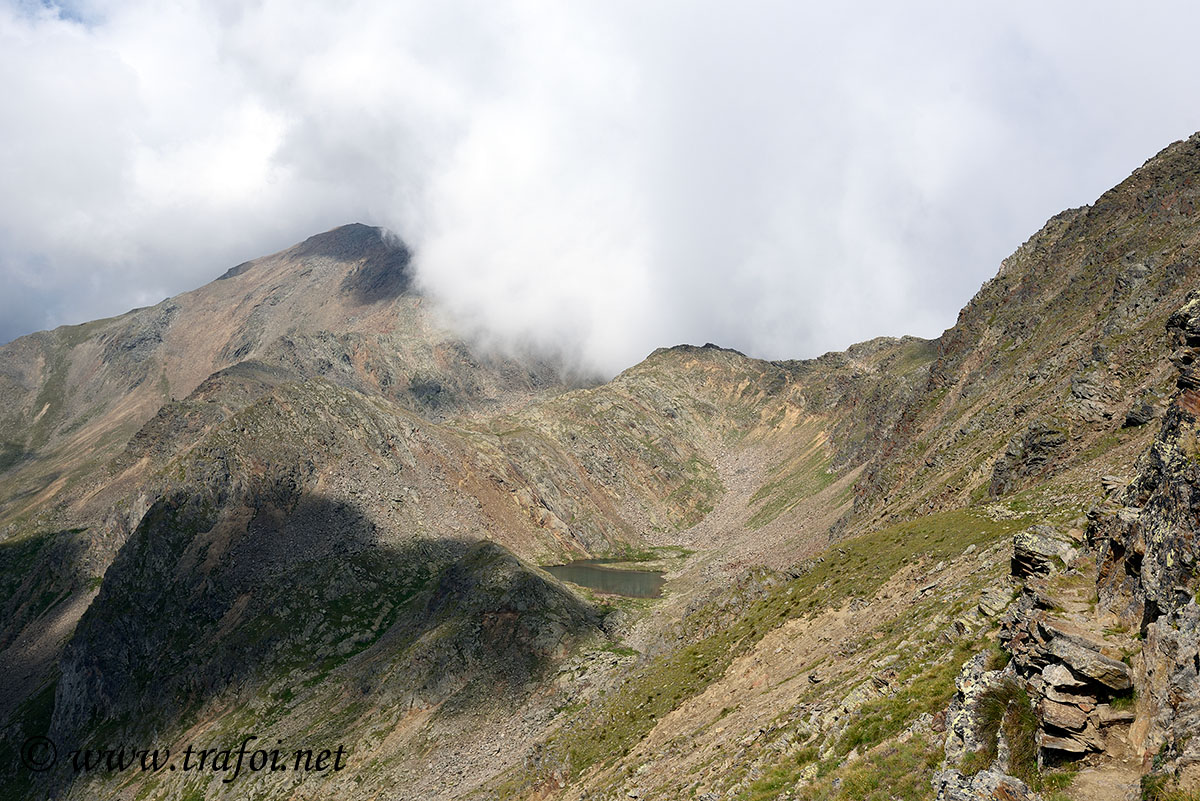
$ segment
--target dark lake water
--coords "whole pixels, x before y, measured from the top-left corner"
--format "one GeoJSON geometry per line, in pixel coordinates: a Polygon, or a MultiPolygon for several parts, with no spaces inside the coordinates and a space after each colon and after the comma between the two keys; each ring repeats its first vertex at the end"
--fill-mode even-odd
{"type": "Polygon", "coordinates": [[[547,566],[543,568],[561,580],[568,581],[604,593],[621,595],[629,597],[658,597],[665,580],[660,571],[619,569],[605,566],[600,560],[581,560],[566,564],[547,566]]]}

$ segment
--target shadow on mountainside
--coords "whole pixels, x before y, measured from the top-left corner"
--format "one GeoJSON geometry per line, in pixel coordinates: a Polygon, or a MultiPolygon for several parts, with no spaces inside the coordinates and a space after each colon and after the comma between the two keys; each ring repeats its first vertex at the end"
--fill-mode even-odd
{"type": "Polygon", "coordinates": [[[85,604],[94,588],[86,558],[88,533],[84,528],[40,533],[0,542],[0,726],[20,725],[18,718],[28,718],[29,709],[19,716],[17,711],[44,682],[59,653],[58,646],[70,631],[81,604],[85,604]]]}
{"type": "MultiPolygon", "coordinates": [[[[600,631],[596,610],[495,543],[445,539],[382,543],[374,524],[356,507],[278,483],[241,496],[178,492],[157,501],[122,548],[64,651],[47,732],[62,754],[76,747],[148,741],[233,712],[240,726],[273,725],[280,717],[299,716],[298,729],[308,730],[318,722],[304,718],[329,708],[321,698],[352,690],[384,706],[432,707],[453,699],[443,712],[517,695],[581,638],[600,631]],[[262,698],[279,700],[268,716],[254,717],[262,698]]],[[[66,789],[75,778],[62,764],[13,798],[66,789]]],[[[29,773],[5,779],[30,780],[29,773]]]]}

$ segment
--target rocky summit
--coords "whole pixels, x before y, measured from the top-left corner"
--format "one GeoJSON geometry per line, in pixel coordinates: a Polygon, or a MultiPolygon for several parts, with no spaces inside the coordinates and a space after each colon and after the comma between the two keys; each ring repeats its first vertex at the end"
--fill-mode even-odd
{"type": "Polygon", "coordinates": [[[204,287],[122,316],[25,336],[0,349],[0,799],[704,799],[1183,799],[1200,797],[1200,372],[1200,134],[1169,146],[1090,206],[1062,212],[1018,248],[937,340],[880,337],[816,359],[768,362],[712,345],[663,347],[607,383],[570,377],[552,357],[498,352],[454,331],[415,279],[408,247],[381,229],[351,224],[232,268],[204,287]],[[666,579],[660,593],[621,593],[620,570],[650,571],[666,579]],[[543,568],[578,561],[610,581],[589,586],[562,581],[543,568]]]}

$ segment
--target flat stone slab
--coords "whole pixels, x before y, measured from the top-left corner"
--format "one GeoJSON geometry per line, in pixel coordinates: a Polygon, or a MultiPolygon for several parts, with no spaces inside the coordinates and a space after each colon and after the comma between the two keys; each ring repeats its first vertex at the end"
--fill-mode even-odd
{"type": "Polygon", "coordinates": [[[1130,671],[1124,663],[1105,655],[1101,651],[1107,647],[1105,643],[1093,639],[1082,633],[1047,620],[1038,622],[1039,632],[1046,640],[1045,651],[1069,667],[1075,674],[1085,677],[1116,691],[1127,689],[1132,686],[1130,671]]]}
{"type": "Polygon", "coordinates": [[[1072,731],[1082,731],[1087,727],[1088,715],[1078,707],[1070,704],[1059,703],[1049,700],[1042,700],[1042,710],[1043,720],[1047,724],[1060,729],[1072,731]]]}
{"type": "Polygon", "coordinates": [[[1135,719],[1136,715],[1135,710],[1115,710],[1108,704],[1098,706],[1098,717],[1101,725],[1109,725],[1123,723],[1130,723],[1135,719]]]}
{"type": "Polygon", "coordinates": [[[1054,663],[1044,667],[1041,674],[1044,681],[1050,686],[1060,689],[1073,689],[1086,686],[1086,683],[1075,677],[1068,668],[1060,664],[1054,663]]]}
{"type": "Polygon", "coordinates": [[[1051,639],[1047,650],[1077,673],[1087,677],[1113,690],[1124,690],[1132,686],[1129,669],[1125,664],[1063,638],[1051,639]]]}

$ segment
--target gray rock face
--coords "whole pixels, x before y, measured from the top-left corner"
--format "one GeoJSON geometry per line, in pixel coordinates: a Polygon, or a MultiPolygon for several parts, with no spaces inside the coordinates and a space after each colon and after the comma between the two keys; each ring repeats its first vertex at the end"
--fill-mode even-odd
{"type": "Polygon", "coordinates": [[[1099,552],[1098,591],[1101,605],[1128,625],[1140,627],[1144,640],[1142,656],[1133,680],[1139,691],[1138,715],[1131,732],[1144,753],[1160,754],[1160,760],[1182,772],[1200,752],[1200,744],[1192,744],[1200,725],[1200,573],[1200,372],[1200,291],[1192,291],[1183,307],[1169,317],[1167,327],[1172,347],[1171,361],[1179,371],[1177,386],[1156,440],[1139,462],[1137,476],[1113,503],[1093,511],[1088,536],[1099,552]]]}
{"type": "Polygon", "coordinates": [[[1200,292],[1193,292],[1187,304],[1168,319],[1168,328],[1174,347],[1171,360],[1180,370],[1177,393],[1164,420],[1159,435],[1139,464],[1139,473],[1118,500],[1120,507],[1097,510],[1089,536],[1100,548],[1100,601],[1130,625],[1146,626],[1160,616],[1190,602],[1200,584],[1200,540],[1196,533],[1200,528],[1200,425],[1196,422],[1200,406],[1200,376],[1196,375],[1196,361],[1200,346],[1200,292]]]}
{"type": "Polygon", "coordinates": [[[1138,683],[1140,697],[1148,701],[1140,706],[1150,713],[1145,725],[1148,750],[1166,747],[1166,753],[1187,764],[1195,763],[1196,772],[1200,775],[1200,743],[1195,735],[1200,731],[1200,606],[1193,602],[1166,615],[1148,627],[1143,650],[1142,668],[1138,683]]]}
{"type": "Polygon", "coordinates": [[[1071,383],[1071,393],[1066,406],[1081,418],[1089,422],[1098,422],[1112,418],[1114,411],[1113,391],[1102,370],[1093,370],[1075,375],[1071,383]]]}
{"type": "Polygon", "coordinates": [[[1101,710],[1111,708],[1101,700],[1107,700],[1132,686],[1132,675],[1128,666],[1104,653],[1107,646],[1064,622],[1048,618],[1046,612],[1035,609],[1031,594],[1027,592],[1013,614],[1006,621],[1001,635],[1013,655],[1012,664],[1017,675],[1024,677],[1030,695],[1037,699],[1040,724],[1039,742],[1042,753],[1055,752],[1076,757],[1105,750],[1106,744],[1100,730],[1102,726],[1129,722],[1123,718],[1103,718],[1101,710]]]}
{"type": "Polygon", "coordinates": [[[1076,674],[1084,677],[1115,691],[1128,689],[1131,685],[1130,669],[1124,663],[1104,655],[1101,651],[1104,646],[1081,635],[1054,628],[1045,622],[1041,622],[1040,627],[1048,639],[1045,653],[1059,660],[1076,674]]]}
{"type": "Polygon", "coordinates": [[[1015,660],[1028,675],[1051,678],[1053,687],[1066,688],[1075,693],[1084,692],[1074,688],[1089,687],[1093,690],[1121,691],[1130,687],[1130,670],[1124,663],[1103,653],[1107,646],[1065,623],[1049,619],[1044,612],[1019,609],[1006,624],[1001,636],[1008,644],[1015,660]]]}
{"type": "Polygon", "coordinates": [[[977,655],[966,662],[955,682],[957,691],[946,714],[947,736],[945,742],[946,763],[957,764],[969,754],[981,751],[983,744],[978,735],[975,714],[979,695],[1000,680],[1000,672],[985,670],[987,653],[977,655]]]}

